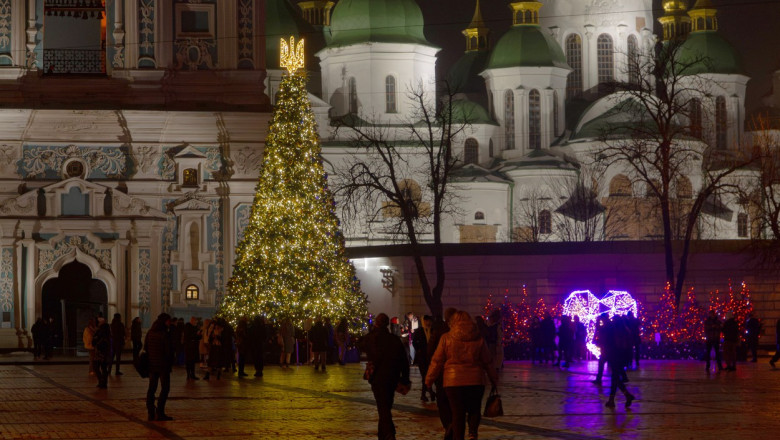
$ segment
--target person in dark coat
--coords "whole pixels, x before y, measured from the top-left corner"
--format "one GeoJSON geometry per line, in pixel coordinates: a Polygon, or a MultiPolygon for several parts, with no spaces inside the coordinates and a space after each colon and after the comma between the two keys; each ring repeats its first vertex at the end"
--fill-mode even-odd
{"type": "Polygon", "coordinates": [[[322,372],[326,371],[328,344],[328,330],[323,323],[322,319],[318,318],[313,326],[310,330],[309,335],[310,342],[312,345],[313,360],[315,371],[319,370],[320,364],[322,367],[322,372]]]}
{"type": "Polygon", "coordinates": [[[605,364],[606,366],[607,358],[605,355],[605,347],[607,343],[606,327],[609,325],[609,320],[608,315],[605,313],[599,316],[597,320],[594,335],[593,344],[600,349],[597,371],[597,376],[592,382],[596,384],[600,384],[602,380],[605,364]]]}
{"type": "Polygon", "coordinates": [[[575,330],[572,325],[571,317],[564,315],[561,319],[561,324],[558,329],[559,347],[558,359],[554,365],[560,365],[563,367],[568,368],[572,361],[572,351],[574,346],[575,336],[575,330]]]}
{"type": "Polygon", "coordinates": [[[252,324],[249,328],[249,341],[250,349],[254,364],[255,371],[254,376],[259,377],[263,376],[265,345],[267,337],[266,326],[264,318],[261,316],[256,316],[253,320],[252,324]]]}
{"type": "Polygon", "coordinates": [[[221,345],[223,349],[223,359],[225,371],[237,372],[236,365],[235,338],[235,331],[230,323],[223,319],[219,318],[218,320],[223,329],[221,335],[221,345]]]}
{"type": "Polygon", "coordinates": [[[137,360],[139,355],[142,348],[142,325],[140,317],[135,317],[131,323],[130,334],[132,346],[133,356],[134,364],[137,360]]]}
{"type": "Polygon", "coordinates": [[[246,360],[248,356],[250,348],[248,330],[248,318],[244,316],[240,318],[235,331],[235,342],[238,355],[238,377],[245,377],[249,375],[244,372],[246,360]]]}
{"type": "Polygon", "coordinates": [[[736,371],[737,350],[737,346],[739,342],[739,326],[733,315],[733,312],[730,312],[730,316],[724,323],[722,330],[724,342],[723,347],[723,356],[726,366],[725,371],[736,371]]]}
{"type": "Polygon", "coordinates": [[[544,349],[544,361],[545,365],[549,361],[554,362],[555,356],[555,335],[556,331],[555,324],[550,314],[547,312],[541,322],[541,328],[542,342],[544,349]]]}
{"type": "Polygon", "coordinates": [[[194,316],[192,316],[189,322],[185,324],[183,334],[185,358],[185,367],[187,375],[186,380],[199,380],[195,373],[195,366],[199,358],[199,346],[201,338],[201,334],[198,327],[198,319],[194,316]]]}
{"type": "Polygon", "coordinates": [[[705,356],[706,366],[705,370],[709,373],[711,362],[710,362],[711,351],[714,350],[718,371],[723,370],[720,351],[720,343],[722,327],[722,323],[718,318],[714,310],[710,310],[708,318],[704,322],[704,326],[706,342],[706,347],[705,356]]]}
{"type": "Polygon", "coordinates": [[[148,413],[148,420],[166,421],[174,419],[165,413],[165,407],[170,389],[170,375],[173,363],[173,350],[170,332],[171,317],[166,313],[162,313],[157,318],[146,335],[144,346],[149,358],[149,384],[147,392],[146,405],[148,413]],[[159,382],[161,389],[155,408],[155,395],[159,382]]]}
{"type": "MultiPolygon", "coordinates": [[[[628,326],[631,332],[632,337],[633,351],[635,364],[637,369],[639,368],[639,364],[641,353],[641,324],[638,318],[634,316],[632,311],[629,311],[626,317],[628,326]]],[[[629,368],[631,363],[629,360],[629,368]]]]}
{"type": "MultiPolygon", "coordinates": [[[[421,377],[425,377],[429,367],[429,359],[427,351],[428,339],[432,323],[432,317],[428,315],[424,315],[421,325],[412,333],[412,344],[415,350],[414,364],[418,366],[421,377]]],[[[429,393],[432,401],[435,401],[436,395],[432,388],[428,388],[423,381],[421,388],[421,402],[428,402],[429,400],[425,393],[429,393]]]]}
{"type": "Polygon", "coordinates": [[[49,316],[50,317],[44,318],[43,329],[41,333],[42,339],[42,344],[44,351],[44,360],[49,360],[52,356],[54,343],[58,332],[57,331],[55,322],[53,317],[49,316]]]}
{"type": "Polygon", "coordinates": [[[606,406],[610,408],[615,408],[615,397],[617,389],[620,389],[626,398],[625,407],[628,408],[636,397],[628,391],[625,385],[626,378],[624,369],[630,361],[633,348],[633,341],[630,329],[622,316],[614,315],[611,323],[608,323],[603,330],[604,342],[604,352],[601,354],[606,358],[611,374],[610,394],[606,406]]]}
{"type": "Polygon", "coordinates": [[[375,319],[373,328],[364,340],[364,348],[367,355],[369,371],[373,370],[369,375],[369,382],[376,401],[378,416],[378,440],[394,440],[396,431],[391,412],[393,406],[395,393],[399,383],[407,387],[412,386],[409,377],[410,371],[408,359],[405,348],[399,338],[391,334],[388,328],[390,320],[386,314],[380,313],[375,319]]]}
{"type": "MultiPolygon", "coordinates": [[[[452,439],[452,412],[449,400],[443,386],[443,377],[439,376],[434,381],[437,399],[437,407],[441,424],[445,432],[444,440],[448,440],[452,439]]],[[[457,310],[453,308],[447,308],[444,312],[444,319],[440,318],[435,318],[431,329],[431,334],[428,342],[427,351],[428,359],[432,358],[438,346],[442,336],[451,330],[447,324],[457,310]]]]}
{"type": "Polygon", "coordinates": [[[111,329],[108,323],[106,323],[104,318],[100,316],[98,326],[93,337],[92,343],[95,350],[93,369],[98,379],[98,388],[107,389],[107,381],[110,371],[110,365],[112,361],[112,344],[111,329]]]}
{"type": "Polygon", "coordinates": [[[780,358],[780,319],[778,319],[776,323],[776,327],[775,331],[776,335],[776,351],[775,355],[771,358],[769,362],[770,366],[774,369],[776,368],[775,364],[780,358]]]}
{"type": "Polygon", "coordinates": [[[760,321],[752,311],[745,322],[745,339],[747,343],[747,348],[752,357],[750,361],[754,363],[757,362],[757,350],[759,342],[760,334],[762,327],[760,321]]]}
{"type": "Polygon", "coordinates": [[[573,352],[576,359],[581,360],[586,359],[586,355],[587,349],[586,345],[587,335],[587,329],[584,323],[580,322],[580,318],[577,314],[573,320],[575,342],[574,343],[574,348],[573,352]]]}
{"type": "Polygon", "coordinates": [[[125,334],[126,330],[124,325],[121,320],[121,315],[116,312],[110,325],[112,346],[113,359],[109,361],[108,373],[111,374],[111,364],[115,361],[115,375],[120,375],[124,374],[120,370],[121,356],[125,341],[125,334]]]}
{"type": "Polygon", "coordinates": [[[44,324],[43,320],[40,316],[36,321],[31,328],[31,332],[33,340],[34,351],[34,360],[38,360],[43,356],[44,350],[42,341],[43,341],[44,324]]]}

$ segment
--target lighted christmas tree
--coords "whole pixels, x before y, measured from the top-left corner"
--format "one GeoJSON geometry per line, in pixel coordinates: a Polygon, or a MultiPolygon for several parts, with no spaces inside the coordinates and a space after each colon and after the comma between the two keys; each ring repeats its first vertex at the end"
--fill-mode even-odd
{"type": "Polygon", "coordinates": [[[686,303],[682,307],[679,322],[680,336],[681,340],[685,340],[693,342],[700,342],[705,339],[703,322],[707,317],[707,312],[699,303],[696,298],[694,288],[692,287],[688,290],[686,303]]]}
{"type": "Polygon", "coordinates": [[[653,334],[660,333],[663,339],[669,342],[678,342],[680,338],[678,327],[676,320],[676,300],[670,284],[667,282],[664,291],[659,300],[658,309],[657,307],[655,318],[651,321],[650,330],[653,334]]]}
{"type": "Polygon", "coordinates": [[[320,156],[321,151],[315,123],[306,88],[307,81],[303,67],[303,40],[296,47],[292,38],[289,47],[282,39],[281,64],[288,72],[281,82],[271,122],[250,219],[238,248],[232,277],[229,284],[218,314],[234,322],[241,316],[264,315],[273,321],[289,318],[297,326],[302,326],[305,319],[328,317],[335,323],[346,317],[353,329],[362,326],[367,313],[367,301],[356,278],[354,268],[346,257],[344,239],[340,231],[333,196],[327,186],[327,179],[320,156]]]}

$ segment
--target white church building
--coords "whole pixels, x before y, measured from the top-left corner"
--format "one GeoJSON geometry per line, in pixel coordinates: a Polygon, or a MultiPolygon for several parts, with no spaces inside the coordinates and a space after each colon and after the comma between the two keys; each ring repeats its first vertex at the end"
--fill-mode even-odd
{"type": "MultiPolygon", "coordinates": [[[[28,347],[31,327],[38,316],[52,316],[63,330],[58,345],[76,347],[86,320],[98,312],[122,314],[125,323],[140,315],[146,328],[162,310],[177,316],[211,316],[222,296],[249,213],[275,94],[282,74],[278,59],[279,37],[306,37],[312,105],[318,120],[325,164],[334,176],[353,151],[348,131],[335,129],[331,121],[352,114],[398,135],[416,109],[406,92],[410,85],[421,84],[433,97],[437,81],[446,79],[458,90],[456,106],[471,122],[455,147],[463,163],[452,182],[460,200],[459,214],[445,220],[444,237],[449,243],[581,240],[563,232],[563,225],[587,220],[566,208],[589,154],[599,146],[598,134],[617,101],[604,87],[615,80],[627,80],[626,58],[652,49],[661,37],[652,34],[655,18],[649,0],[571,2],[559,0],[513,2],[506,11],[513,24],[504,35],[492,35],[475,0],[473,21],[463,24],[463,54],[444,79],[436,75],[438,49],[425,38],[425,18],[415,0],[354,0],[293,2],[286,0],[0,0],[0,348],[28,347]]],[[[710,131],[720,149],[743,145],[747,77],[741,69],[738,54],[717,31],[717,12],[707,0],[688,6],[685,1],[665,2],[664,31],[688,34],[686,45],[712,60],[699,74],[712,79],[713,88],[701,103],[722,121],[710,131]]],[[[619,206],[609,198],[644,197],[644,191],[617,168],[600,174],[598,220],[619,206]]],[[[718,228],[700,231],[715,238],[749,238],[747,214],[725,200],[706,214],[718,228]]],[[[347,220],[345,234],[349,246],[382,245],[395,241],[381,230],[382,217],[347,220]]],[[[590,240],[640,240],[658,237],[639,217],[618,233],[597,225],[590,240]]],[[[689,182],[679,182],[679,198],[689,197],[700,177],[691,174],[689,182]]],[[[416,180],[424,198],[424,175],[416,180]]]]}

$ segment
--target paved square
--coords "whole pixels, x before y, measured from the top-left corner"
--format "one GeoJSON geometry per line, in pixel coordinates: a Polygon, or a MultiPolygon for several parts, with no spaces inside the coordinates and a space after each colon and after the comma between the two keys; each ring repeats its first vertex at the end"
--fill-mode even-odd
{"type": "MultiPolygon", "coordinates": [[[[371,392],[362,378],[362,365],[329,366],[326,374],[315,372],[311,366],[301,366],[283,370],[277,366],[268,366],[262,379],[251,377],[240,379],[234,376],[186,383],[183,368],[174,369],[168,412],[176,420],[168,422],[146,422],[145,395],[147,381],[138,377],[130,365],[124,367],[124,376],[111,376],[107,390],[99,390],[85,363],[62,364],[0,364],[0,439],[210,439],[374,439],[377,419],[371,392]]],[[[764,358],[759,364],[741,363],[736,373],[705,374],[703,363],[691,361],[645,361],[640,370],[629,372],[629,390],[639,398],[628,411],[619,395],[615,411],[604,407],[609,380],[599,387],[590,382],[596,362],[575,364],[569,371],[523,362],[508,362],[500,378],[505,416],[493,419],[484,418],[480,430],[480,440],[519,439],[730,439],[751,440],[776,438],[780,427],[780,370],[772,371],[764,358]]],[[[407,396],[397,396],[394,414],[399,439],[440,439],[442,434],[434,405],[419,402],[419,374],[413,369],[413,390],[407,396]]]]}

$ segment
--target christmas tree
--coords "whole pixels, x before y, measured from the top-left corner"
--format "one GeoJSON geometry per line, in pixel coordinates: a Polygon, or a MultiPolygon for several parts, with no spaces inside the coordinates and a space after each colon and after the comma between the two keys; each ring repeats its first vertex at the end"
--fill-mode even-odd
{"type": "Polygon", "coordinates": [[[664,291],[659,300],[658,308],[655,317],[650,324],[652,334],[660,333],[664,340],[668,342],[672,342],[676,343],[680,340],[680,336],[676,319],[676,300],[670,284],[667,281],[664,291]]]}
{"type": "Polygon", "coordinates": [[[366,297],[361,290],[353,267],[346,257],[344,239],[340,231],[333,196],[327,186],[327,178],[321,161],[319,140],[306,88],[307,81],[303,65],[303,39],[295,46],[292,37],[289,46],[282,39],[281,64],[289,70],[281,83],[271,122],[250,219],[238,248],[232,276],[218,314],[233,322],[242,316],[264,315],[272,321],[289,319],[300,328],[306,318],[328,317],[336,323],[345,317],[355,331],[362,326],[367,316],[366,297]]]}

